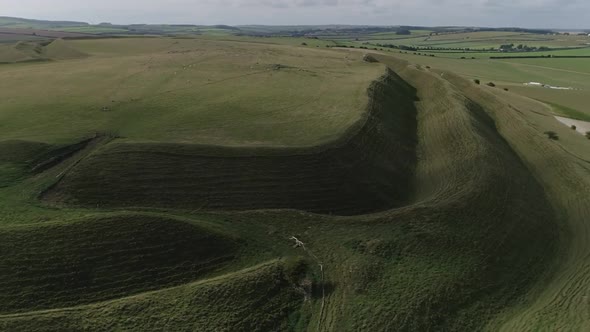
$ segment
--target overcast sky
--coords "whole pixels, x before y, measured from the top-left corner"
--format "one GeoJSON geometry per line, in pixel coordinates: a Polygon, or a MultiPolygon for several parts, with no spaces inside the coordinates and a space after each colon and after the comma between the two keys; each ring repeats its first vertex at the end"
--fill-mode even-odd
{"type": "Polygon", "coordinates": [[[107,22],[118,23],[176,23],[199,24],[227,24],[231,25],[250,24],[285,25],[326,24],[414,25],[433,26],[440,25],[489,26],[510,26],[544,28],[590,28],[590,0],[368,0],[0,0],[0,16],[12,16],[41,19],[62,20],[75,20],[93,23],[107,22]]]}

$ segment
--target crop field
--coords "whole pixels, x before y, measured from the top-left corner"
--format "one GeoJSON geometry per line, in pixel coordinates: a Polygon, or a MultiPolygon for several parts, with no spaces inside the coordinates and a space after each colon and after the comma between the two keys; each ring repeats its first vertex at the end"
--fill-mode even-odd
{"type": "MultiPolygon", "coordinates": [[[[582,331],[590,328],[586,282],[590,276],[587,262],[590,249],[590,140],[555,120],[554,114],[580,118],[587,116],[590,69],[584,59],[464,59],[422,56],[390,50],[379,51],[332,47],[344,42],[359,46],[364,41],[280,36],[239,36],[214,32],[200,36],[28,40],[0,45],[0,209],[0,331],[133,330],[252,331],[582,331]],[[575,89],[560,90],[522,85],[532,81],[575,89]]],[[[433,35],[438,43],[462,38],[516,40],[533,37],[509,32],[433,35]]],[[[435,30],[412,30],[410,37],[429,35],[435,30]]],[[[380,33],[379,38],[392,39],[397,36],[380,33]]],[[[71,32],[91,28],[72,26],[71,32]]]]}

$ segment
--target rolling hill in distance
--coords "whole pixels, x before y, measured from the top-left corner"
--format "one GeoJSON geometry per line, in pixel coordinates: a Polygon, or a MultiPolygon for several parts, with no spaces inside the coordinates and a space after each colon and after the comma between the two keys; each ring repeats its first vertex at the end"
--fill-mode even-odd
{"type": "Polygon", "coordinates": [[[590,328],[589,278],[590,236],[590,38],[586,33],[508,28],[377,26],[273,26],[123,25],[44,21],[0,17],[0,268],[0,331],[21,331],[584,331],[590,328]]]}

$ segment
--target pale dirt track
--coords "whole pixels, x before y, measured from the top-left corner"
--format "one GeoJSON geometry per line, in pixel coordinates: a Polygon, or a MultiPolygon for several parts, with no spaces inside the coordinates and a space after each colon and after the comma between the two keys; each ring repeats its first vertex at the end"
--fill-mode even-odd
{"type": "Polygon", "coordinates": [[[569,127],[574,126],[576,126],[576,131],[582,134],[585,134],[586,132],[590,132],[590,122],[579,120],[572,119],[564,117],[555,116],[556,119],[560,122],[569,127]]]}

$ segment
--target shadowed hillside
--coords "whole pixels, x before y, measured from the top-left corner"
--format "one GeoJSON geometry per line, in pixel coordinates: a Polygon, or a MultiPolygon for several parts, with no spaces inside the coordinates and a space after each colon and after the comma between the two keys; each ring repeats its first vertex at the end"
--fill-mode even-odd
{"type": "Polygon", "coordinates": [[[46,195],[46,199],[84,206],[147,206],[235,210],[290,208],[328,214],[352,215],[387,209],[402,204],[410,196],[415,162],[416,129],[415,90],[389,70],[382,78],[372,84],[368,91],[371,100],[363,120],[350,129],[340,141],[321,146],[297,149],[229,148],[180,144],[114,143],[98,151],[79,165],[46,195]]]}
{"type": "Polygon", "coordinates": [[[140,331],[176,328],[182,326],[181,330],[202,331],[283,331],[289,329],[289,318],[302,303],[302,299],[289,280],[291,276],[286,272],[282,262],[272,261],[252,268],[202,282],[192,283],[161,291],[146,293],[136,297],[130,297],[108,302],[49,312],[5,316],[0,319],[0,329],[7,330],[53,331],[57,320],[66,330],[77,330],[85,326],[95,331],[132,330],[140,331]]]}
{"type": "Polygon", "coordinates": [[[7,313],[69,306],[105,300],[159,288],[172,286],[196,280],[209,272],[226,264],[236,256],[240,244],[235,240],[185,222],[146,216],[129,215],[125,216],[95,218],[72,222],[37,224],[0,230],[0,261],[5,273],[0,274],[0,313],[7,313]]]}

